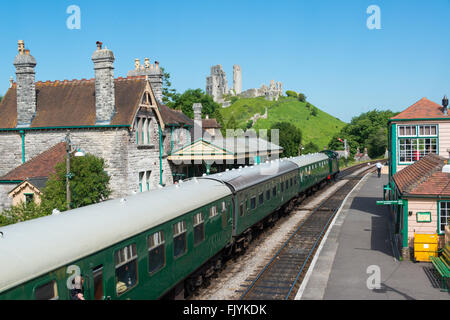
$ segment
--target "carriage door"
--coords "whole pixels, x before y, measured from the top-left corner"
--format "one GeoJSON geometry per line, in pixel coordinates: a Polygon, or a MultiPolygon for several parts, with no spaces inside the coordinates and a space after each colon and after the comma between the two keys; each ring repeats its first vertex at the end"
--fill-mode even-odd
{"type": "Polygon", "coordinates": [[[103,270],[103,265],[100,265],[92,269],[92,280],[93,282],[91,286],[90,285],[91,291],[91,297],[95,300],[104,300],[104,291],[103,270]]]}

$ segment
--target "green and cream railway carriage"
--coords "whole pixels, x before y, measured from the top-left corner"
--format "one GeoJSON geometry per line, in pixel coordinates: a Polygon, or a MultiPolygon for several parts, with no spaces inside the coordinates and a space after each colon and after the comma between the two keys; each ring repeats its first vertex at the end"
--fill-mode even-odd
{"type": "Polygon", "coordinates": [[[186,181],[178,184],[153,191],[72,210],[62,214],[45,217],[0,228],[0,299],[71,299],[68,285],[79,272],[85,280],[83,291],[86,299],[157,299],[163,297],[179,297],[191,291],[222,266],[223,260],[246,247],[253,231],[276,217],[280,209],[286,208],[296,197],[338,173],[336,154],[329,152],[279,160],[255,166],[231,170],[223,173],[186,181]]]}

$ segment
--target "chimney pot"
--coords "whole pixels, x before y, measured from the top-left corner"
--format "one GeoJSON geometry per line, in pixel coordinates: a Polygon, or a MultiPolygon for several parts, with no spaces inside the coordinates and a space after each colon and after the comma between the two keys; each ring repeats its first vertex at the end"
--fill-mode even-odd
{"type": "Polygon", "coordinates": [[[24,53],[24,40],[19,40],[18,43],[18,53],[21,55],[25,54],[24,53]]]}

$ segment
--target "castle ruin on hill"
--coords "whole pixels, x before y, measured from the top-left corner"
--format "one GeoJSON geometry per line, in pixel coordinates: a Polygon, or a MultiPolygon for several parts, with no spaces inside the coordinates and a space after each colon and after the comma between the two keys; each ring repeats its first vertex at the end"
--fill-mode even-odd
{"type": "Polygon", "coordinates": [[[272,79],[268,88],[264,83],[260,88],[249,89],[243,92],[242,91],[242,71],[240,65],[233,65],[233,88],[229,90],[225,71],[223,70],[222,65],[211,66],[211,74],[206,79],[206,93],[212,96],[215,102],[220,103],[225,107],[229,106],[230,102],[225,101],[224,96],[229,94],[233,96],[238,96],[246,98],[263,97],[270,101],[277,101],[283,92],[282,86],[282,82],[276,82],[272,79]]]}

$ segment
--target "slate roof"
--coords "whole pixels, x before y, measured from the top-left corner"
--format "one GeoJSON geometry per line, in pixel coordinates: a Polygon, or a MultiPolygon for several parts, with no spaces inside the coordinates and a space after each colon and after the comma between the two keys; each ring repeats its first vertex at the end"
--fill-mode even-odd
{"type": "Polygon", "coordinates": [[[397,115],[391,118],[391,120],[402,119],[427,119],[442,118],[446,118],[450,119],[450,115],[444,115],[442,106],[434,102],[427,99],[427,98],[423,98],[418,101],[397,115]]]}
{"type": "Polygon", "coordinates": [[[221,127],[219,123],[218,123],[216,119],[212,118],[213,119],[202,119],[202,127],[205,129],[211,128],[215,128],[220,129],[221,127]]]}
{"type": "Polygon", "coordinates": [[[2,177],[0,177],[0,180],[9,181],[24,181],[28,179],[30,180],[35,179],[33,180],[42,179],[43,177],[47,177],[56,172],[54,168],[56,164],[63,161],[66,155],[65,142],[61,142],[40,154],[14,169],[2,177]]]}
{"type": "Polygon", "coordinates": [[[165,124],[167,125],[174,124],[183,126],[184,125],[193,126],[194,124],[193,120],[180,111],[171,109],[165,105],[158,103],[159,110],[165,124]]]}
{"type": "Polygon", "coordinates": [[[434,154],[429,154],[415,163],[410,165],[398,172],[393,176],[395,183],[402,195],[415,196],[413,195],[444,196],[450,196],[450,174],[442,172],[443,165],[446,165],[446,159],[434,154]]]}
{"type": "MultiPolygon", "coordinates": [[[[95,96],[95,79],[81,79],[83,80],[35,82],[37,103],[36,110],[36,114],[31,123],[31,128],[77,126],[94,126],[96,119],[95,96]]],[[[145,89],[146,81],[144,76],[138,76],[134,77],[120,78],[115,79],[115,92],[116,112],[111,121],[111,125],[132,125],[134,117],[140,103],[140,100],[145,89]]],[[[0,104],[0,128],[16,128],[17,122],[17,109],[16,82],[7,92],[0,104]]],[[[179,124],[189,123],[189,118],[183,114],[174,111],[163,105],[159,105],[162,116],[165,123],[179,124]]]]}

